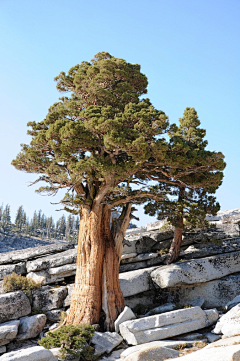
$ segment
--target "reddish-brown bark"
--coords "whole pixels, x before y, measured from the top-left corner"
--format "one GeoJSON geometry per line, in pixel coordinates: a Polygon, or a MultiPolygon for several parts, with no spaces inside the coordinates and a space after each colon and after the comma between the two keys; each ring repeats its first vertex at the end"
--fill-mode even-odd
{"type": "Polygon", "coordinates": [[[176,222],[177,225],[174,232],[174,237],[169,250],[169,253],[166,260],[166,264],[169,264],[173,262],[179,257],[181,244],[182,243],[183,223],[183,206],[182,202],[184,198],[185,194],[185,188],[181,186],[178,199],[178,206],[177,213],[178,211],[176,222]]]}
{"type": "Polygon", "coordinates": [[[80,224],[77,257],[77,269],[74,290],[72,296],[70,310],[65,323],[76,325],[80,323],[86,323],[95,324],[99,322],[101,310],[104,310],[106,316],[105,325],[106,330],[114,330],[114,322],[119,314],[124,309],[124,300],[119,283],[119,256],[116,251],[113,237],[110,228],[110,210],[105,206],[101,205],[94,210],[90,210],[86,207],[81,207],[80,218],[80,224]]]}
{"type": "Polygon", "coordinates": [[[181,244],[182,240],[182,235],[183,229],[181,228],[175,228],[174,237],[170,247],[168,256],[166,262],[168,264],[172,263],[174,261],[179,257],[181,244]]]}

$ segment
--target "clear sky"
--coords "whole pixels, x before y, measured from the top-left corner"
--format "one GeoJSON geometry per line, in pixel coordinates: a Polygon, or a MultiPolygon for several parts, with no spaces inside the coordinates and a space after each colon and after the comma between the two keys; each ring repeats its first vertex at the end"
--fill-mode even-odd
{"type": "MultiPolygon", "coordinates": [[[[0,0],[0,148],[1,171],[0,182],[0,203],[10,204],[12,217],[14,219],[18,206],[22,205],[29,216],[36,210],[41,209],[48,216],[52,215],[55,219],[62,215],[54,211],[59,207],[49,204],[60,200],[58,196],[51,198],[36,194],[33,187],[28,187],[26,182],[34,180],[36,176],[17,171],[10,163],[20,150],[20,143],[29,143],[31,137],[26,135],[27,129],[26,124],[30,121],[41,121],[45,116],[49,107],[60,96],[55,87],[54,77],[61,71],[65,71],[84,60],[89,61],[97,52],[106,51],[117,57],[126,59],[128,62],[141,64],[141,71],[147,75],[149,81],[148,96],[156,108],[162,110],[169,116],[170,122],[177,122],[186,107],[195,107],[201,121],[201,127],[206,129],[210,150],[220,151],[225,155],[227,164],[223,184],[216,193],[222,209],[240,208],[239,177],[240,147],[239,143],[240,127],[240,0],[114,0],[89,1],[75,0],[0,0]]],[[[140,225],[155,220],[140,213],[140,225]]]]}

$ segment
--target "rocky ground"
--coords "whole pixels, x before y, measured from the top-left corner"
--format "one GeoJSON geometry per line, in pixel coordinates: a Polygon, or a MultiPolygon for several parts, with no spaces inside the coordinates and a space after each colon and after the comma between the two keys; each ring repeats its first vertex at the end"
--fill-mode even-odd
{"type": "MultiPolygon", "coordinates": [[[[240,360],[240,209],[220,213],[215,218],[209,220],[214,224],[207,230],[199,230],[194,233],[185,233],[181,250],[181,259],[174,264],[166,266],[163,264],[165,257],[165,250],[170,244],[174,231],[161,221],[138,229],[129,230],[126,234],[124,252],[120,267],[120,283],[127,307],[115,323],[116,332],[96,332],[92,340],[99,361],[143,361],[180,360],[205,361],[208,357],[213,361],[240,360]]],[[[50,329],[57,327],[61,312],[69,309],[76,267],[76,248],[68,244],[51,244],[43,246],[36,244],[37,247],[0,254],[0,355],[0,361],[37,361],[58,360],[59,349],[47,350],[37,345],[37,341],[50,329]],[[30,299],[21,291],[6,293],[1,288],[2,279],[13,272],[19,273],[42,283],[42,287],[34,292],[30,299]]]]}
{"type": "Polygon", "coordinates": [[[53,241],[46,240],[42,240],[38,238],[19,235],[8,233],[6,233],[2,231],[0,231],[0,253],[4,253],[9,252],[16,250],[21,250],[23,249],[46,245],[56,243],[53,239],[53,241]]]}

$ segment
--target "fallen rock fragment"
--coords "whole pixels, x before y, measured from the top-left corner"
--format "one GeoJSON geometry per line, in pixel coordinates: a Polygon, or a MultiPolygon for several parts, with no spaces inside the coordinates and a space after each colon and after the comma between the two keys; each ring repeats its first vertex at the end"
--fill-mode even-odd
{"type": "Polygon", "coordinates": [[[122,312],[118,317],[114,324],[115,326],[115,331],[118,332],[119,332],[119,325],[124,322],[128,320],[136,319],[136,317],[134,313],[133,312],[130,307],[126,306],[122,312]]]}
{"type": "Polygon", "coordinates": [[[120,326],[120,333],[127,342],[128,344],[135,345],[152,341],[164,339],[176,336],[177,335],[194,331],[208,326],[216,321],[218,317],[218,314],[216,310],[211,310],[203,311],[198,305],[196,307],[172,311],[157,315],[142,318],[137,320],[125,321],[120,326]]]}
{"type": "Polygon", "coordinates": [[[154,314],[159,314],[171,311],[175,309],[176,309],[176,305],[173,303],[168,303],[164,304],[155,308],[150,310],[146,315],[147,316],[156,315],[154,314]]]}
{"type": "Polygon", "coordinates": [[[208,332],[210,333],[204,333],[204,337],[205,335],[206,337],[208,341],[208,342],[213,343],[219,340],[221,337],[222,336],[218,335],[208,332]]]}
{"type": "Polygon", "coordinates": [[[222,334],[225,336],[229,337],[233,336],[240,335],[240,304],[238,304],[220,318],[212,332],[216,334],[222,334]]]}
{"type": "Polygon", "coordinates": [[[104,332],[106,333],[95,332],[93,338],[92,336],[91,342],[94,346],[95,350],[95,356],[99,356],[106,352],[108,354],[123,341],[122,337],[117,333],[115,332],[104,332]]]}

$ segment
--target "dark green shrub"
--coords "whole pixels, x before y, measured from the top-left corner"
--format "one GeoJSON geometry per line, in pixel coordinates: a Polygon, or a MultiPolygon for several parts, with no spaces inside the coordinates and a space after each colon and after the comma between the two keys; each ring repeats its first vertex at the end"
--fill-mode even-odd
{"type": "Polygon", "coordinates": [[[17,274],[13,272],[12,275],[8,275],[4,277],[3,282],[3,288],[5,292],[11,292],[21,290],[29,297],[31,295],[31,291],[35,290],[41,286],[41,284],[37,283],[33,280],[17,274]]]}
{"type": "Polygon", "coordinates": [[[91,361],[97,359],[94,355],[94,348],[88,345],[94,333],[94,327],[90,325],[84,324],[80,324],[76,326],[72,325],[63,326],[56,330],[52,332],[48,332],[47,336],[38,341],[39,345],[40,345],[48,349],[57,347],[57,348],[61,347],[62,351],[62,359],[65,360],[68,355],[74,355],[75,357],[79,357],[79,360],[84,361],[91,361]]]}

